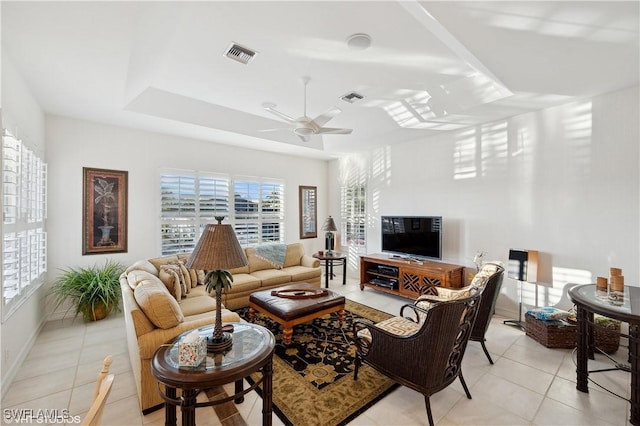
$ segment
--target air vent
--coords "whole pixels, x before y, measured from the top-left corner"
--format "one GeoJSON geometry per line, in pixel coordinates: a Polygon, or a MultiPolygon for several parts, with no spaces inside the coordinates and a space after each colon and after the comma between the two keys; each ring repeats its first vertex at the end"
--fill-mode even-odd
{"type": "Polygon", "coordinates": [[[232,43],[227,49],[224,54],[224,56],[244,64],[248,64],[254,57],[258,53],[250,49],[242,46],[236,43],[232,43]]]}
{"type": "Polygon", "coordinates": [[[354,92],[352,92],[342,96],[343,97],[339,98],[346,102],[350,103],[354,103],[364,98],[364,96],[354,92]]]}

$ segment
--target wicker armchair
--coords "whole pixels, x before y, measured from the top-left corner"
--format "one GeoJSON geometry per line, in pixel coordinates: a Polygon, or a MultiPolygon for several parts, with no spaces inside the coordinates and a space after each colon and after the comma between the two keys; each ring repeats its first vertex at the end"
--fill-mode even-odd
{"type": "Polygon", "coordinates": [[[450,289],[439,287],[426,287],[421,288],[422,295],[416,299],[416,305],[420,307],[427,307],[434,302],[454,299],[460,297],[466,297],[470,293],[482,288],[482,298],[478,309],[478,313],[469,340],[480,342],[483,350],[490,363],[494,364],[485,344],[486,339],[485,335],[495,310],[496,301],[500,292],[504,274],[504,268],[498,264],[492,263],[485,263],[481,269],[475,276],[469,286],[459,289],[450,289]]]}
{"type": "Polygon", "coordinates": [[[401,309],[399,317],[394,317],[376,324],[366,320],[356,320],[353,325],[356,347],[354,380],[357,380],[359,368],[365,363],[399,383],[423,394],[425,402],[429,424],[434,425],[429,398],[459,378],[468,398],[472,399],[461,372],[461,365],[480,299],[480,292],[471,297],[436,303],[427,310],[422,309],[414,305],[404,305],[401,309]]]}

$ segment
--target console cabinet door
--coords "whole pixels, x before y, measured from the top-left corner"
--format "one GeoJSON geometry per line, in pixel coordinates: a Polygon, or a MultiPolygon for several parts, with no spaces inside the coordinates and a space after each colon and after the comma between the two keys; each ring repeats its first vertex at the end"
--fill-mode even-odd
{"type": "Polygon", "coordinates": [[[443,274],[427,272],[416,268],[402,267],[400,270],[400,293],[406,296],[413,298],[417,297],[420,293],[420,288],[424,286],[445,286],[446,277],[443,274]]]}

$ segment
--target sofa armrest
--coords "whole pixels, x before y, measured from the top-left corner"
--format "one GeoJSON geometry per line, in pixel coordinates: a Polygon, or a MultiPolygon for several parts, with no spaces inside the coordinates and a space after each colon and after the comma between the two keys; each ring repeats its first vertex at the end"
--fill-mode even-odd
{"type": "Polygon", "coordinates": [[[301,266],[310,267],[315,268],[320,267],[320,260],[317,259],[309,255],[303,255],[301,258],[301,263],[300,261],[301,266]]]}

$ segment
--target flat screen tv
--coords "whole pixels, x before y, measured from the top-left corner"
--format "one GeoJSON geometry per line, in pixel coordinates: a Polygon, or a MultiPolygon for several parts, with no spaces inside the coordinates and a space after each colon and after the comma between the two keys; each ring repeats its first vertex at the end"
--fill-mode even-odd
{"type": "Polygon", "coordinates": [[[382,243],[382,252],[404,256],[440,260],[442,259],[442,216],[381,216],[382,243]]]}

